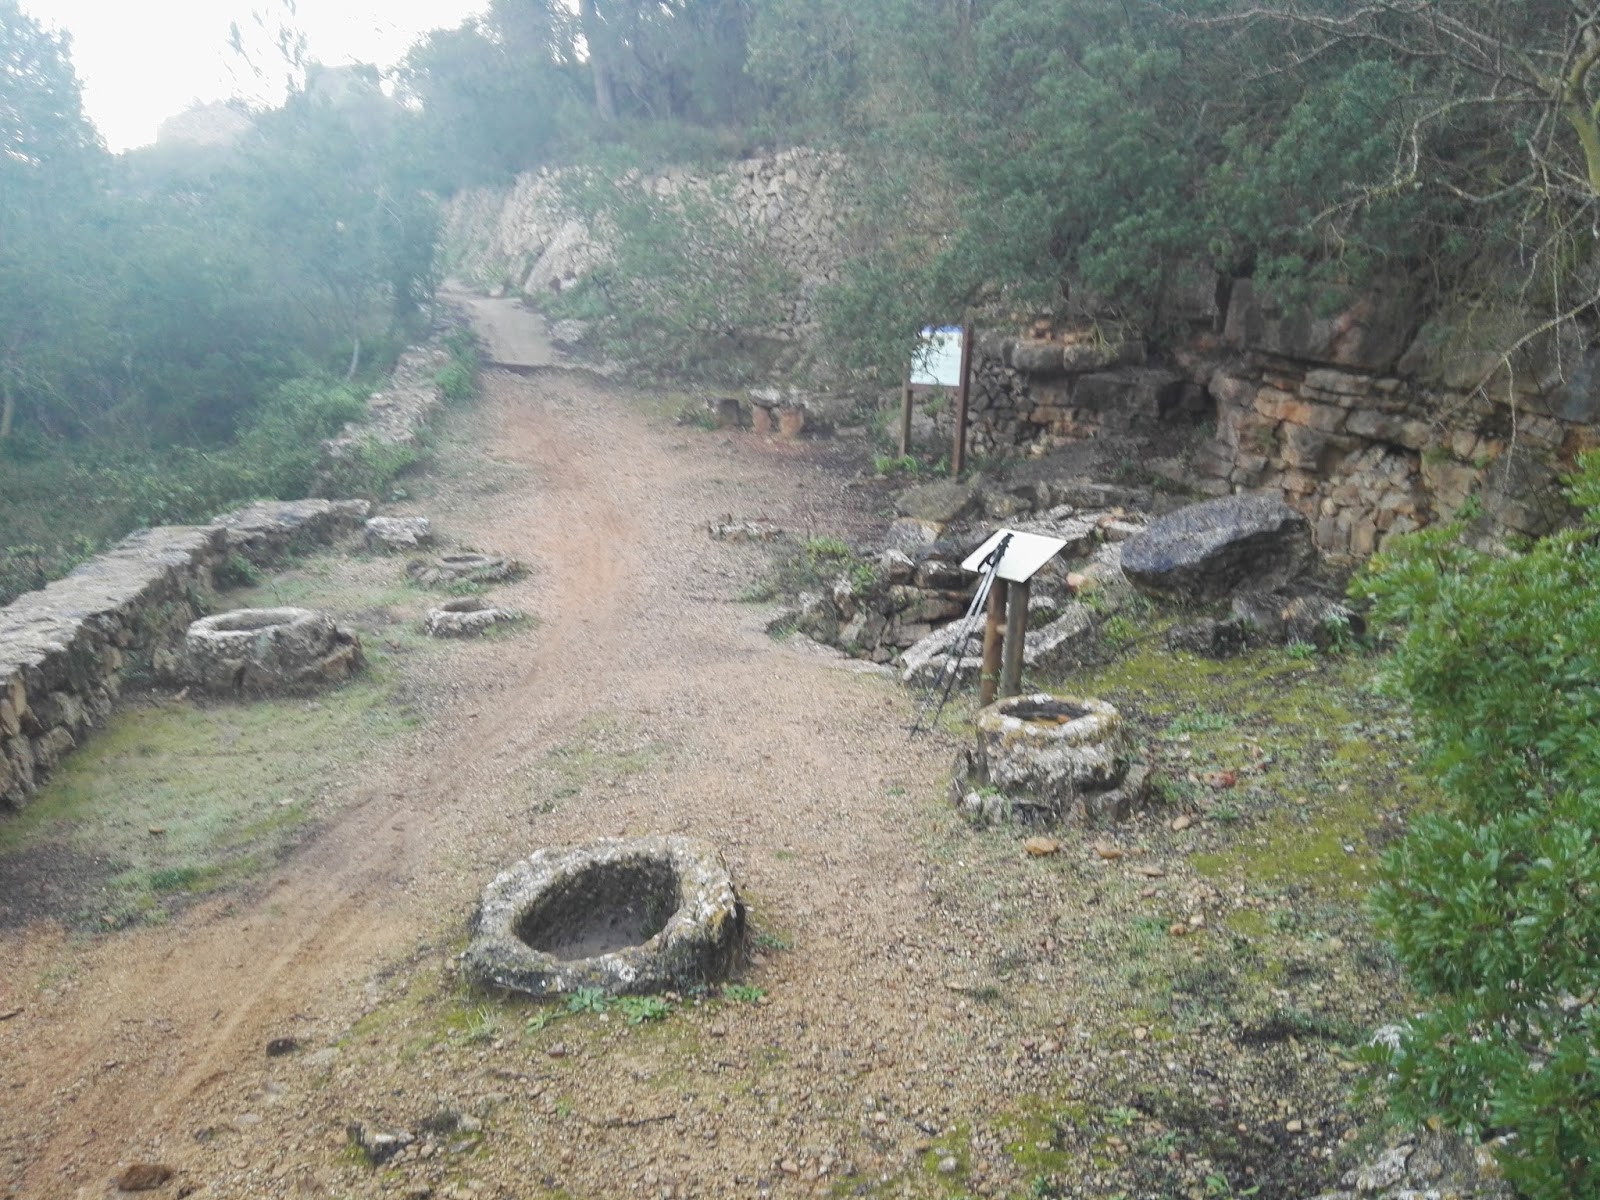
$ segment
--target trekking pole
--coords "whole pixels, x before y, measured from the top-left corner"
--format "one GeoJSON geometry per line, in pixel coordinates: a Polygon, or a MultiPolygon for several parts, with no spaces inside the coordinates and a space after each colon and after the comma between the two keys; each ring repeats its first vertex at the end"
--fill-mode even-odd
{"type": "Polygon", "coordinates": [[[933,678],[919,703],[917,716],[909,735],[914,737],[923,730],[924,722],[936,720],[950,699],[978,615],[983,612],[1011,539],[1008,532],[979,565],[980,576],[977,589],[939,672],[933,678]],[[929,711],[937,694],[939,703],[929,711]]]}

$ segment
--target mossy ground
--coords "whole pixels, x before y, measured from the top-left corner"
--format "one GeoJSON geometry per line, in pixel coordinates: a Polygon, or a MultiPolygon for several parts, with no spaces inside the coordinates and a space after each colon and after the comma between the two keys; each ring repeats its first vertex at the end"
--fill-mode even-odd
{"type": "Polygon", "coordinates": [[[410,619],[419,593],[398,579],[399,566],[325,550],[247,588],[225,593],[216,599],[217,608],[298,605],[324,609],[360,631],[368,661],[366,672],[348,684],[307,696],[236,700],[166,692],[130,697],[57,770],[28,807],[0,825],[0,877],[8,882],[0,909],[18,916],[49,915],[80,927],[103,929],[164,919],[179,904],[256,877],[281,859],[316,822],[334,813],[353,764],[366,761],[385,740],[416,726],[419,719],[401,688],[396,655],[439,652],[410,619]]]}

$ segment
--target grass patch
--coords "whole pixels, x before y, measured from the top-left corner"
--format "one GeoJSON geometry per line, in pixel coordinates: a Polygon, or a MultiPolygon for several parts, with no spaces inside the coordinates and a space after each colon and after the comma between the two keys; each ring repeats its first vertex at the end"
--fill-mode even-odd
{"type": "Polygon", "coordinates": [[[60,901],[68,910],[54,914],[77,924],[103,927],[159,918],[182,901],[237,883],[268,867],[299,840],[305,825],[326,810],[321,803],[345,767],[368,756],[381,741],[415,724],[380,681],[363,680],[317,697],[237,703],[178,701],[124,705],[82,748],[67,758],[30,806],[0,825],[0,860],[25,860],[38,848],[62,849],[104,865],[101,878],[72,881],[60,901]]]}

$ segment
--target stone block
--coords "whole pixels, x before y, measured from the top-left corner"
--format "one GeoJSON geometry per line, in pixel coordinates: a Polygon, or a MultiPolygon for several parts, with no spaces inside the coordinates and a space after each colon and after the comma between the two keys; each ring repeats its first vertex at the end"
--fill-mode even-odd
{"type": "Polygon", "coordinates": [[[1261,351],[1297,361],[1323,363],[1377,372],[1389,370],[1409,344],[1417,323],[1417,308],[1408,286],[1400,280],[1383,281],[1359,296],[1342,289],[1305,305],[1282,306],[1259,293],[1251,279],[1238,279],[1233,282],[1224,337],[1229,344],[1242,349],[1261,351]],[[1320,315],[1331,307],[1338,308],[1329,316],[1320,315]]]}
{"type": "Polygon", "coordinates": [[[1305,386],[1324,392],[1350,396],[1362,396],[1373,390],[1373,381],[1370,376],[1352,374],[1330,369],[1316,369],[1307,372],[1305,378],[1305,386]]]}
{"type": "Polygon", "coordinates": [[[1345,423],[1348,415],[1346,410],[1335,406],[1317,403],[1273,389],[1264,389],[1258,395],[1255,406],[1258,413],[1276,420],[1289,422],[1325,433],[1337,432],[1345,423]]]}
{"type": "Polygon", "coordinates": [[[1290,467],[1312,471],[1321,471],[1324,458],[1329,448],[1328,435],[1307,426],[1285,422],[1279,429],[1281,456],[1284,463],[1290,467]]]}
{"type": "Polygon", "coordinates": [[[1009,365],[1023,374],[1044,378],[1055,377],[1063,374],[1063,348],[1059,342],[1027,339],[1018,341],[1012,345],[1009,365]]]}

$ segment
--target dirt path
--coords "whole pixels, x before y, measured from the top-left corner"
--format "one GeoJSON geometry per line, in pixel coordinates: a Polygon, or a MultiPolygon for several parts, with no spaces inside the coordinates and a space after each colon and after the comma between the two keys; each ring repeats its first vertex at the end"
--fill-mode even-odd
{"type": "Polygon", "coordinates": [[[486,297],[465,291],[448,288],[441,292],[441,300],[468,313],[479,336],[485,345],[488,361],[497,366],[515,369],[534,369],[562,366],[563,359],[550,339],[542,316],[526,308],[517,300],[486,297]]]}
{"type": "MultiPolygon", "coordinates": [[[[101,1197],[119,1163],[163,1161],[178,1172],[165,1193],[226,1197],[614,1197],[1216,1195],[1215,1178],[1282,1196],[1314,1195],[1352,1121],[1343,1103],[1349,1064],[1324,1019],[1392,1007],[1382,966],[1350,966],[1364,935],[1351,921],[1310,930],[1284,895],[1197,876],[1186,838],[1156,817],[1117,832],[1127,857],[1071,838],[1057,857],[1029,859],[1017,830],[971,831],[940,795],[950,744],[906,739],[912,701],[899,687],[774,643],[741,595],[766,566],[762,550],[711,541],[705,525],[725,515],[766,516],[799,533],[854,533],[879,516],[826,460],[830,447],[672,427],[637,397],[576,374],[486,372],[484,398],[444,438],[423,510],[460,545],[518,556],[534,573],[495,592],[538,616],[534,628],[396,659],[404,690],[425,721],[344,778],[337,818],[254,890],[213,900],[164,926],[87,939],[41,923],[0,934],[0,1196],[101,1197]],[[456,981],[453,962],[483,883],[529,850],[603,835],[682,832],[716,842],[753,908],[760,952],[740,993],[677,999],[667,1019],[630,1025],[621,1011],[573,1016],[471,996],[456,981]],[[350,1151],[349,1124],[414,1134],[406,1152],[376,1170],[350,1151]],[[296,1052],[268,1058],[268,1041],[293,1037],[296,1052]]],[[[392,577],[393,561],[344,558],[326,569],[392,577]]]]}
{"type": "MultiPolygon", "coordinates": [[[[691,832],[718,842],[757,901],[808,927],[807,970],[818,996],[836,995],[893,924],[882,919],[864,940],[862,915],[905,911],[920,886],[885,788],[930,778],[935,754],[909,750],[902,729],[904,701],[891,686],[804,660],[766,639],[752,609],[735,601],[756,556],[710,542],[704,525],[727,510],[805,521],[833,486],[797,456],[650,428],[613,396],[569,375],[524,379],[491,373],[483,413],[486,455],[520,469],[521,485],[488,499],[446,495],[434,517],[464,541],[513,554],[537,566],[525,589],[540,623],[530,635],[461,649],[458,675],[418,746],[371,770],[342,820],[291,862],[259,897],[190,915],[169,928],[132,932],[71,950],[72,977],[27,1002],[23,1015],[0,1026],[10,1162],[3,1171],[21,1195],[99,1194],[114,1164],[152,1155],[205,1176],[191,1132],[215,1123],[217,1090],[238,1073],[259,1068],[266,1040],[290,1032],[334,1029],[367,1006],[373,972],[457,933],[487,872],[538,845],[624,832],[691,832]],[[651,746],[653,767],[546,816],[535,813],[518,775],[576,731],[599,723],[651,746]]],[[[47,974],[51,958],[67,951],[60,936],[39,930],[0,949],[12,984],[47,974]]]]}

